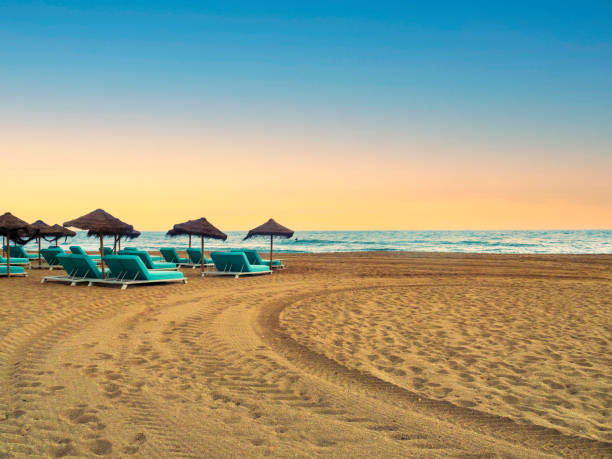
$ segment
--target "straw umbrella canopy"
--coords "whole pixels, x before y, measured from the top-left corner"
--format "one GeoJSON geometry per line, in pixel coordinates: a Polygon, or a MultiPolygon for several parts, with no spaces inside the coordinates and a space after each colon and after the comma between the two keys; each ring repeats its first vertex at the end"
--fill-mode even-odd
{"type": "Polygon", "coordinates": [[[103,236],[112,236],[129,234],[134,231],[134,227],[122,221],[101,209],[97,209],[89,213],[76,219],[65,222],[63,225],[67,227],[74,227],[85,230],[88,230],[89,234],[96,235],[100,240],[100,247],[102,270],[102,276],[105,277],[104,263],[103,236]]]}
{"type": "Polygon", "coordinates": [[[228,236],[206,220],[204,217],[194,220],[190,220],[186,222],[174,225],[174,226],[171,230],[167,232],[167,235],[174,237],[180,235],[190,235],[200,236],[201,240],[201,249],[202,253],[201,260],[201,271],[204,272],[204,263],[205,259],[204,254],[204,239],[207,238],[216,239],[225,241],[228,236]]]}
{"type": "MultiPolygon", "coordinates": [[[[175,231],[173,228],[166,233],[166,235],[172,237],[176,237],[184,234],[185,233],[175,231]]],[[[188,245],[190,249],[192,246],[192,235],[190,234],[188,234],[189,239],[189,243],[188,245]]]]}
{"type": "Polygon", "coordinates": [[[46,236],[52,235],[53,231],[52,227],[41,220],[38,220],[30,225],[29,229],[30,233],[33,230],[38,230],[38,235],[36,237],[38,244],[38,266],[41,267],[41,237],[46,236]]]}
{"type": "Polygon", "coordinates": [[[26,222],[12,215],[12,214],[8,212],[0,216],[0,233],[7,238],[7,274],[10,278],[10,243],[11,239],[23,245],[38,236],[39,230],[35,228],[30,228],[30,225],[26,222]]]}
{"type": "Polygon", "coordinates": [[[49,242],[56,242],[56,248],[58,244],[58,240],[64,237],[65,239],[76,236],[76,232],[73,231],[58,224],[55,224],[50,227],[51,231],[45,236],[42,237],[49,242]]]}
{"type": "Polygon", "coordinates": [[[250,230],[244,240],[258,236],[270,236],[270,269],[273,270],[273,240],[274,236],[286,238],[291,238],[295,232],[281,225],[271,218],[265,223],[257,227],[250,230]]]}

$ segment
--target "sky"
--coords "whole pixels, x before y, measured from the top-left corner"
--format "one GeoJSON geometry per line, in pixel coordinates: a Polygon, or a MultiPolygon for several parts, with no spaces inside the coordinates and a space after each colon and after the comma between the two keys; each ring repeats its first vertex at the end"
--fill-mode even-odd
{"type": "Polygon", "coordinates": [[[294,230],[612,229],[612,2],[566,1],[299,2],[105,1],[0,1],[0,156],[3,190],[0,212],[10,211],[24,220],[60,223],[100,207],[141,230],[166,230],[175,223],[204,216],[222,230],[242,230],[257,226],[271,217],[294,230]]]}

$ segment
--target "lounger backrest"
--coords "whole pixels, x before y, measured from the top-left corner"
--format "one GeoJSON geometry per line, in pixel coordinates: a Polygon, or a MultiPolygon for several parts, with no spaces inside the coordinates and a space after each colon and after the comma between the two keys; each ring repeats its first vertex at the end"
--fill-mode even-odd
{"type": "Polygon", "coordinates": [[[87,253],[79,246],[70,246],[69,249],[70,250],[72,254],[81,255],[87,255],[87,253]]]}
{"type": "Polygon", "coordinates": [[[62,254],[58,254],[56,257],[58,263],[61,264],[68,275],[72,275],[77,272],[76,271],[76,267],[73,262],[72,258],[73,254],[68,254],[64,253],[62,254]]]}
{"type": "Polygon", "coordinates": [[[196,264],[201,263],[202,254],[201,249],[197,248],[187,248],[186,250],[189,258],[192,263],[196,264]]]}
{"type": "Polygon", "coordinates": [[[227,272],[250,272],[252,271],[248,260],[244,252],[212,252],[211,256],[217,270],[227,272]]]}
{"type": "Polygon", "coordinates": [[[63,253],[63,250],[59,248],[50,248],[48,249],[42,249],[41,252],[42,257],[46,260],[47,263],[51,266],[59,264],[57,257],[58,255],[63,253]]]}
{"type": "Polygon", "coordinates": [[[108,255],[113,255],[114,253],[113,249],[109,247],[104,247],[103,250],[105,256],[108,255]]]}
{"type": "Polygon", "coordinates": [[[118,255],[106,257],[114,261],[116,258],[122,266],[125,273],[126,273],[124,279],[129,280],[151,280],[148,269],[146,267],[139,256],[133,255],[118,255]]]}
{"type": "Polygon", "coordinates": [[[20,245],[10,245],[10,253],[11,257],[18,258],[28,258],[27,253],[24,248],[20,245]]]}
{"type": "Polygon", "coordinates": [[[261,259],[258,252],[256,250],[246,249],[235,249],[231,251],[234,252],[242,252],[246,255],[247,259],[251,265],[263,265],[263,261],[261,259]]]}
{"type": "Polygon", "coordinates": [[[123,266],[120,261],[120,257],[113,255],[108,255],[104,257],[104,262],[110,271],[110,277],[115,278],[124,278],[126,273],[123,266]]]}
{"type": "Polygon", "coordinates": [[[170,262],[177,263],[179,262],[179,257],[177,251],[173,248],[160,248],[160,251],[166,262],[170,262]]]}
{"type": "Polygon", "coordinates": [[[95,263],[89,256],[85,255],[77,255],[73,254],[71,257],[74,264],[77,270],[76,276],[81,277],[98,279],[102,279],[102,273],[98,268],[95,263]]]}
{"type": "Polygon", "coordinates": [[[136,251],[140,250],[139,249],[131,247],[125,247],[125,248],[121,250],[125,252],[131,251],[130,252],[136,251]]]}
{"type": "Polygon", "coordinates": [[[133,255],[139,257],[147,269],[154,269],[153,266],[153,261],[150,256],[146,251],[141,251],[133,250],[131,251],[121,251],[120,250],[119,255],[133,255]]]}

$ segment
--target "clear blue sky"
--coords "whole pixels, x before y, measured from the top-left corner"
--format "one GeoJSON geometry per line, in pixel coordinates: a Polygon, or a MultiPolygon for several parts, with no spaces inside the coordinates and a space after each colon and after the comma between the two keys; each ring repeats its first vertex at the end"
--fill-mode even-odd
{"type": "MultiPolygon", "coordinates": [[[[251,124],[266,130],[272,126],[295,135],[305,129],[312,137],[343,136],[369,146],[391,141],[400,148],[381,148],[378,153],[387,159],[405,154],[401,145],[418,138],[427,155],[451,158],[469,151],[471,160],[486,157],[501,161],[538,159],[546,161],[568,160],[568,168],[581,162],[594,164],[582,176],[595,183],[603,169],[611,166],[612,146],[612,2],[564,1],[301,2],[228,2],[172,1],[44,2],[0,2],[0,120],[14,128],[37,127],[51,121],[65,127],[89,119],[101,123],[155,116],[193,126],[227,122],[236,126],[251,124]]],[[[602,202],[602,183],[595,202],[602,202]]]]}

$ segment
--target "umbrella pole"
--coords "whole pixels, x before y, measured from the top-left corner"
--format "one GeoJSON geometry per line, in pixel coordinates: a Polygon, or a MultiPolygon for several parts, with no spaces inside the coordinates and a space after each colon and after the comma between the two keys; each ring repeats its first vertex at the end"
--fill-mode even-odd
{"type": "Polygon", "coordinates": [[[189,248],[193,247],[192,246],[192,238],[190,233],[189,238],[189,248]]]}
{"type": "Polygon", "coordinates": [[[273,266],[273,235],[271,235],[270,238],[270,269],[272,272],[273,266]]]}
{"type": "Polygon", "coordinates": [[[100,243],[101,263],[102,277],[103,279],[105,278],[104,259],[103,241],[103,237],[102,233],[99,234],[100,239],[100,243]]]}
{"type": "Polygon", "coordinates": [[[10,237],[8,234],[7,237],[7,277],[10,278],[10,237]]]}
{"type": "Polygon", "coordinates": [[[121,250],[121,239],[119,236],[118,243],[118,248],[120,252],[121,250]]]}
{"type": "Polygon", "coordinates": [[[41,238],[39,235],[38,240],[38,263],[39,269],[41,266],[41,238]]]}
{"type": "MultiPolygon", "coordinates": [[[[204,237],[202,234],[201,239],[201,271],[203,274],[204,270],[204,237]]],[[[191,235],[190,238],[191,240],[191,235]]]]}

